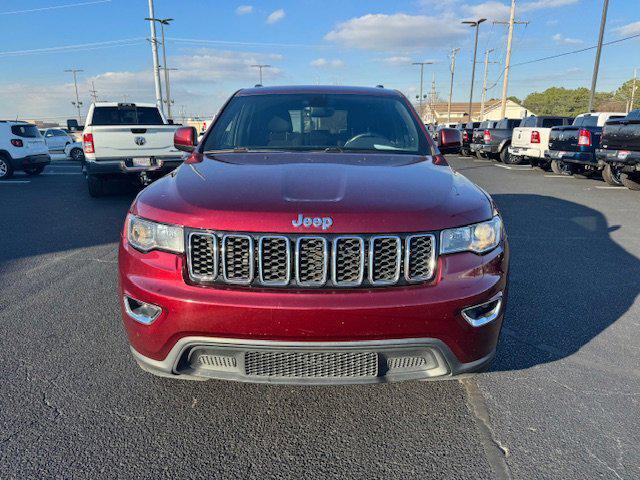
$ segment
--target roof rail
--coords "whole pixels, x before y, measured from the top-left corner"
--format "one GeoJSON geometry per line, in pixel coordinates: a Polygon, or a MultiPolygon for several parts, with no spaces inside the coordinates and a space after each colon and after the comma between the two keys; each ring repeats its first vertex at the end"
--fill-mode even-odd
{"type": "Polygon", "coordinates": [[[261,84],[256,84],[255,83],[254,88],[258,88],[264,86],[261,84]]]}
{"type": "Polygon", "coordinates": [[[376,88],[384,88],[384,85],[380,84],[376,85],[376,88]]]}

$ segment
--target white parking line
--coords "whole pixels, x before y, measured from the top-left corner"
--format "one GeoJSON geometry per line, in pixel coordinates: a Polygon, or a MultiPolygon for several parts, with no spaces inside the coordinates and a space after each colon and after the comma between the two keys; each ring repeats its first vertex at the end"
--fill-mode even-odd
{"type": "Polygon", "coordinates": [[[27,184],[31,182],[28,180],[2,180],[4,181],[0,181],[0,185],[21,184],[27,184]]]}
{"type": "Polygon", "coordinates": [[[496,167],[498,167],[511,170],[529,171],[533,170],[531,166],[512,166],[499,164],[495,164],[496,167]]]}
{"type": "Polygon", "coordinates": [[[543,176],[550,178],[558,178],[573,179],[574,177],[570,175],[564,175],[550,174],[546,174],[543,176]]]}
{"type": "Polygon", "coordinates": [[[596,189],[619,189],[626,190],[626,187],[622,186],[612,186],[606,185],[608,186],[595,186],[596,189]]]}

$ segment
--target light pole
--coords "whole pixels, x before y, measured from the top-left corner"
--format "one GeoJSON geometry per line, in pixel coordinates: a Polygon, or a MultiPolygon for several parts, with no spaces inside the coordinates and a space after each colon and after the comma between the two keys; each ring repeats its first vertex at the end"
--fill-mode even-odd
{"type": "Polygon", "coordinates": [[[590,94],[588,111],[592,112],[594,107],[595,95],[600,60],[603,40],[604,32],[605,28],[608,9],[609,0],[604,0],[600,26],[598,43],[597,47],[592,79],[590,94]]]}
{"type": "Polygon", "coordinates": [[[471,27],[475,27],[475,34],[474,51],[472,67],[472,71],[470,91],[469,110],[468,114],[469,116],[469,121],[472,121],[472,107],[473,93],[475,77],[475,70],[477,54],[478,37],[479,29],[479,25],[487,20],[485,18],[481,18],[475,21],[463,21],[462,23],[470,26],[471,27]]]}
{"type": "Polygon", "coordinates": [[[77,73],[84,71],[81,69],[66,69],[65,72],[70,72],[73,74],[76,100],[75,102],[70,102],[77,108],[78,116],[78,121],[80,125],[82,124],[81,113],[81,108],[83,104],[79,99],[79,96],[77,82],[77,73]]]}
{"type": "Polygon", "coordinates": [[[460,52],[460,48],[454,48],[451,52],[451,61],[450,70],[451,76],[449,96],[448,103],[448,122],[451,123],[451,108],[452,96],[454,76],[456,55],[460,52]]]}
{"type": "Polygon", "coordinates": [[[424,62],[413,62],[412,65],[419,65],[420,67],[420,91],[418,101],[419,99],[419,106],[420,114],[422,117],[423,113],[422,111],[423,95],[423,81],[424,65],[430,65],[434,63],[432,62],[426,62],[422,61],[424,62]]]}
{"type": "Polygon", "coordinates": [[[159,71],[159,64],[156,33],[154,9],[153,0],[148,0],[149,10],[149,17],[145,18],[150,22],[151,39],[153,63],[155,92],[156,98],[156,104],[160,111],[164,113],[163,107],[162,90],[159,71]]]}
{"type": "Polygon", "coordinates": [[[263,77],[262,72],[263,68],[271,68],[271,65],[265,64],[254,64],[256,65],[251,65],[251,67],[260,69],[259,70],[259,85],[262,85],[263,83],[263,77]]]}
{"type": "Polygon", "coordinates": [[[167,118],[170,119],[172,118],[171,111],[171,107],[170,88],[167,62],[166,53],[165,41],[164,26],[167,25],[167,26],[175,19],[169,18],[160,19],[151,17],[147,17],[145,20],[153,22],[158,22],[161,27],[161,32],[163,60],[163,65],[165,81],[166,99],[164,102],[167,104],[167,118]]]}

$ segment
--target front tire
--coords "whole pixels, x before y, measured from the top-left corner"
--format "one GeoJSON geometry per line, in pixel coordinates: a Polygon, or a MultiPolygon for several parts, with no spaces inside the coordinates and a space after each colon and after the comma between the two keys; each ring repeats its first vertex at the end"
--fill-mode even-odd
{"type": "Polygon", "coordinates": [[[13,174],[13,168],[9,160],[6,156],[2,155],[0,155],[0,180],[2,180],[10,178],[13,174]]]}
{"type": "Polygon", "coordinates": [[[517,156],[513,155],[508,152],[508,147],[505,147],[500,153],[500,158],[503,163],[509,165],[517,165],[523,163],[522,157],[517,156]]]}
{"type": "Polygon", "coordinates": [[[84,154],[81,148],[73,148],[70,153],[70,158],[75,161],[81,162],[84,158],[84,154]]]}
{"type": "Polygon", "coordinates": [[[551,168],[552,172],[558,175],[573,175],[573,170],[571,165],[567,163],[560,160],[551,160],[551,168]]]}
{"type": "Polygon", "coordinates": [[[622,186],[621,173],[622,173],[620,169],[613,166],[607,163],[602,171],[602,176],[604,181],[608,184],[614,186],[622,186]]]}
{"type": "Polygon", "coordinates": [[[45,166],[43,165],[39,165],[35,166],[25,167],[24,170],[25,173],[30,176],[35,176],[41,174],[44,170],[45,166]]]}
{"type": "Polygon", "coordinates": [[[87,183],[89,194],[92,198],[98,198],[104,196],[106,193],[106,180],[100,176],[94,175],[87,175],[87,183]]]}
{"type": "Polygon", "coordinates": [[[640,174],[631,174],[622,172],[620,175],[620,178],[623,185],[628,189],[636,191],[640,191],[640,174]]]}

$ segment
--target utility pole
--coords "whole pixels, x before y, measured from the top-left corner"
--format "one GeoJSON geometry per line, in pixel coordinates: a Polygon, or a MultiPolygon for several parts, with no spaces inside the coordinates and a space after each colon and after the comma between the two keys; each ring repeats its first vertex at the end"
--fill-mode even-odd
{"type": "Polygon", "coordinates": [[[470,26],[475,28],[475,36],[474,51],[472,67],[472,72],[470,89],[469,110],[468,114],[469,118],[469,121],[472,121],[472,109],[473,93],[475,77],[475,70],[477,55],[477,49],[479,28],[480,24],[487,20],[485,18],[481,18],[475,21],[463,21],[462,23],[470,26]]]}
{"type": "Polygon", "coordinates": [[[419,65],[420,67],[420,88],[418,100],[419,100],[419,112],[422,117],[423,114],[422,108],[423,100],[423,83],[424,65],[430,65],[434,63],[432,62],[426,62],[422,61],[424,62],[413,62],[412,65],[419,65]]]}
{"type": "Polygon", "coordinates": [[[262,72],[263,68],[271,68],[271,65],[265,64],[254,64],[256,65],[251,65],[251,67],[260,69],[259,70],[259,85],[261,85],[262,87],[263,81],[263,76],[262,72]]]}
{"type": "Polygon", "coordinates": [[[98,99],[97,92],[95,89],[94,81],[92,80],[91,84],[92,86],[92,90],[91,88],[90,93],[94,103],[98,102],[98,99]]]}
{"type": "Polygon", "coordinates": [[[428,105],[430,114],[431,122],[429,123],[437,123],[436,110],[435,106],[437,101],[438,95],[437,95],[435,79],[435,72],[432,75],[432,81],[431,88],[430,92],[428,96],[428,105]]]}
{"type": "Polygon", "coordinates": [[[69,72],[73,74],[76,100],[75,102],[70,102],[77,108],[78,118],[78,122],[80,126],[82,123],[81,112],[81,108],[83,104],[79,99],[79,96],[77,82],[77,73],[84,71],[81,69],[66,69],[65,72],[69,72]]]}
{"type": "Polygon", "coordinates": [[[448,121],[450,124],[451,120],[451,108],[452,96],[454,77],[456,56],[459,52],[461,48],[452,48],[450,56],[451,60],[450,69],[451,77],[450,84],[450,88],[448,102],[448,111],[447,109],[448,121]]]}
{"type": "Polygon", "coordinates": [[[488,67],[489,63],[495,64],[499,62],[489,62],[489,54],[494,51],[494,49],[490,49],[485,51],[484,70],[484,74],[482,92],[481,102],[480,117],[480,121],[484,120],[485,105],[486,99],[487,87],[488,67]]]}
{"type": "Polygon", "coordinates": [[[594,108],[595,97],[597,80],[602,46],[608,8],[609,0],[604,0],[600,26],[598,43],[597,47],[592,79],[588,111],[592,112],[594,108]]]}
{"type": "MultiPolygon", "coordinates": [[[[506,114],[506,106],[508,86],[508,81],[510,69],[513,36],[514,24],[528,24],[528,22],[515,21],[516,0],[512,0],[511,4],[508,34],[507,43],[507,49],[505,63],[505,67],[503,79],[503,85],[501,105],[501,118],[505,118],[506,114]]],[[[507,24],[506,22],[492,22],[495,24],[507,24]]]]}
{"type": "MultiPolygon", "coordinates": [[[[164,113],[163,104],[161,83],[160,78],[158,53],[155,20],[151,20],[150,21],[151,40],[154,75],[154,80],[156,100],[156,104],[162,113],[164,113]]],[[[155,19],[153,0],[148,0],[149,10],[149,19],[155,19]]]]}
{"type": "Polygon", "coordinates": [[[167,65],[166,48],[164,29],[165,24],[167,27],[173,19],[169,18],[160,19],[151,17],[147,17],[145,20],[153,22],[159,22],[161,29],[161,39],[163,58],[163,67],[164,72],[166,100],[162,100],[167,104],[167,118],[172,120],[171,110],[171,106],[170,87],[168,70],[170,70],[167,65]]]}

